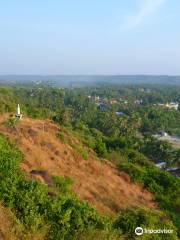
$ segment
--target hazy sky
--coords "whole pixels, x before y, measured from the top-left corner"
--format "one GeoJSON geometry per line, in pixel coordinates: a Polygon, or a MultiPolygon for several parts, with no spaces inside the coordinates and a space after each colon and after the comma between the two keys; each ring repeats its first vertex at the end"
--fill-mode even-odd
{"type": "Polygon", "coordinates": [[[23,0],[5,0],[0,2],[0,74],[167,74],[180,75],[180,0],[128,0],[124,1],[116,0],[31,0],[27,1],[23,0]]]}

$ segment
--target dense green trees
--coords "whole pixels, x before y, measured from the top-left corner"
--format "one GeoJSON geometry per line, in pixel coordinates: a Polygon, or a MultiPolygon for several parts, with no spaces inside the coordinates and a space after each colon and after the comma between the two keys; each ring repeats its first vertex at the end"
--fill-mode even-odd
{"type": "Polygon", "coordinates": [[[14,94],[13,95],[13,90],[9,88],[6,87],[6,88],[1,87],[0,90],[0,113],[4,113],[13,111],[15,107],[15,100],[13,96],[14,94]]]}
{"type": "Polygon", "coordinates": [[[153,107],[147,107],[143,109],[143,108],[139,111],[141,118],[142,119],[143,119],[140,129],[143,133],[152,133],[150,134],[156,133],[159,131],[165,131],[169,133],[170,134],[180,134],[179,124],[180,120],[180,112],[175,110],[168,110],[161,107],[155,106],[151,106],[153,107]]]}
{"type": "MultiPolygon", "coordinates": [[[[154,193],[161,209],[168,214],[176,225],[180,227],[179,218],[179,180],[172,176],[168,173],[161,171],[154,166],[154,163],[160,161],[166,161],[169,166],[179,166],[180,156],[179,150],[172,149],[171,144],[152,137],[153,134],[163,130],[171,134],[180,134],[180,111],[170,110],[156,105],[159,103],[164,103],[172,101],[180,101],[180,89],[175,87],[153,86],[148,85],[130,86],[114,86],[110,85],[104,86],[81,89],[62,89],[41,86],[37,87],[27,86],[29,87],[0,88],[0,113],[15,112],[16,104],[20,103],[24,115],[27,115],[34,118],[49,118],[58,124],[68,127],[80,137],[82,141],[95,151],[99,157],[106,157],[117,165],[122,170],[126,171],[134,181],[139,182],[146,188],[154,193]],[[115,111],[121,111],[125,114],[121,116],[116,115],[115,111]],[[114,97],[117,103],[111,105],[110,101],[114,97]],[[99,101],[94,100],[93,96],[101,96],[99,101]],[[142,100],[141,104],[137,104],[135,100],[142,100]],[[91,100],[86,96],[92,95],[91,100]],[[101,108],[99,104],[106,106],[101,108]]],[[[20,221],[34,231],[42,231],[47,236],[51,235],[52,239],[57,239],[62,236],[66,239],[70,239],[77,234],[79,239],[85,235],[84,231],[91,232],[95,235],[102,234],[107,237],[106,232],[112,232],[111,225],[113,221],[102,218],[92,209],[87,205],[80,202],[66,190],[66,181],[63,179],[58,180],[54,179],[57,185],[57,196],[53,198],[47,197],[48,189],[37,182],[29,182],[19,170],[18,166],[22,156],[17,150],[11,149],[8,142],[2,136],[0,139],[0,199],[5,202],[7,206],[12,208],[20,221]],[[58,185],[64,186],[65,197],[59,191],[58,185]]],[[[121,212],[115,226],[126,234],[128,231],[125,227],[125,225],[129,226],[132,232],[137,219],[139,219],[139,215],[143,215],[142,219],[153,227],[159,217],[158,213],[154,216],[152,212],[131,211],[121,212]],[[152,214],[152,226],[150,218],[152,214]],[[128,225],[132,220],[132,226],[128,225]]],[[[14,123],[12,119],[5,123],[10,126],[14,123]]]]}
{"type": "Polygon", "coordinates": [[[152,160],[155,162],[162,161],[167,162],[168,165],[170,165],[177,161],[177,159],[178,151],[174,150],[171,145],[171,144],[165,141],[159,140],[153,137],[146,137],[141,147],[141,151],[152,160]]]}
{"type": "Polygon", "coordinates": [[[110,86],[95,88],[68,90],[70,89],[60,89],[49,87],[29,87],[24,88],[20,87],[10,88],[0,88],[0,99],[1,103],[0,110],[2,112],[11,112],[15,111],[16,104],[20,102],[23,112],[28,114],[30,116],[38,118],[52,118],[61,124],[69,122],[71,125],[77,121],[87,124],[91,128],[95,128],[101,131],[106,135],[111,136],[135,134],[138,130],[143,134],[148,133],[152,134],[161,131],[166,131],[172,134],[179,134],[180,132],[179,124],[180,120],[180,111],[170,110],[153,104],[170,102],[171,101],[180,101],[179,93],[176,88],[170,87],[137,86],[110,86]],[[87,97],[90,93],[91,96],[101,96],[98,103],[87,97]],[[116,116],[115,111],[122,111],[126,114],[120,117],[116,116]],[[110,103],[110,98],[114,98],[118,101],[115,105],[110,103]],[[139,105],[134,103],[137,100],[142,100],[142,104],[139,105]],[[107,107],[105,108],[98,108],[99,103],[107,107]],[[126,100],[127,104],[123,104],[126,100]],[[153,100],[150,100],[150,95],[153,100]]]}

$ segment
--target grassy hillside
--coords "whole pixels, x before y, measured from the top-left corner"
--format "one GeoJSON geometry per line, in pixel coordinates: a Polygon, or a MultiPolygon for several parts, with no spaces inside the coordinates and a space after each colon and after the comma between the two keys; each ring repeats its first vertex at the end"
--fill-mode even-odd
{"type": "Polygon", "coordinates": [[[78,138],[74,136],[72,132],[66,128],[60,127],[49,121],[45,120],[36,120],[28,118],[25,118],[20,122],[12,126],[8,126],[8,118],[2,116],[2,123],[0,117],[0,131],[15,142],[16,146],[20,148],[24,155],[24,160],[21,164],[21,168],[27,173],[30,178],[37,179],[44,183],[48,184],[48,178],[38,174],[31,174],[31,170],[45,170],[50,176],[54,175],[67,177],[73,180],[72,189],[78,195],[80,199],[88,202],[92,205],[97,208],[98,211],[112,215],[116,213],[122,208],[137,206],[144,206],[152,208],[155,208],[156,205],[153,200],[153,195],[147,191],[143,190],[140,185],[132,183],[128,175],[123,172],[118,171],[111,163],[103,159],[99,159],[92,150],[84,145],[78,138]]]}
{"type": "MultiPolygon", "coordinates": [[[[166,236],[158,239],[177,239],[176,234],[176,229],[170,220],[166,215],[158,210],[149,210],[138,203],[134,209],[133,205],[129,205],[128,209],[121,210],[117,216],[112,218],[103,216],[99,214],[91,207],[86,203],[81,202],[70,190],[70,180],[66,177],[51,176],[50,181],[46,182],[47,176],[41,179],[44,184],[24,174],[20,168],[20,164],[25,163],[28,165],[31,162],[26,162],[27,152],[24,156],[17,148],[16,145],[22,146],[22,136],[32,142],[32,139],[39,139],[38,135],[31,129],[30,133],[23,124],[31,123],[31,128],[33,120],[28,119],[18,126],[5,126],[7,135],[11,136],[15,135],[17,137],[16,141],[10,142],[2,135],[0,137],[0,172],[1,176],[0,187],[0,197],[1,201],[6,208],[5,211],[10,211],[18,223],[14,225],[18,230],[21,225],[20,230],[14,232],[12,239],[27,239],[31,236],[35,239],[68,239],[131,239],[137,239],[133,233],[135,226],[146,222],[146,226],[153,227],[157,225],[170,229],[174,229],[174,234],[170,236],[166,236]],[[134,219],[130,224],[128,230],[125,226],[128,224],[130,219],[134,219]],[[29,140],[26,134],[30,134],[29,140]],[[161,221],[162,218],[166,220],[161,221]]],[[[63,143],[64,148],[66,146],[69,162],[71,158],[69,154],[74,152],[73,148],[63,143]]],[[[111,168],[117,174],[115,169],[110,165],[105,169],[107,177],[111,168]]],[[[82,163],[87,163],[88,161],[79,156],[79,167],[82,163]]],[[[4,235],[3,238],[5,239],[7,231],[2,228],[1,231],[4,235]]],[[[119,185],[122,181],[121,177],[116,179],[119,185]]],[[[51,147],[50,152],[54,152],[51,143],[47,148],[51,147]]],[[[11,217],[9,221],[7,218],[7,226],[12,221],[11,217]]],[[[128,178],[121,184],[128,184],[128,178]]],[[[103,167],[103,162],[99,161],[101,167],[103,167]]],[[[52,130],[55,126],[50,124],[52,130]]],[[[48,131],[49,139],[51,139],[50,133],[48,131]]],[[[92,162],[96,160],[91,157],[92,162]]],[[[97,198],[100,202],[104,200],[97,198]]],[[[103,196],[103,192],[98,193],[103,196]]],[[[32,152],[28,154],[33,156],[32,152]]],[[[100,172],[97,172],[97,177],[100,172]]],[[[128,185],[133,187],[133,184],[128,185]]],[[[37,146],[38,142],[34,142],[36,144],[37,146]]],[[[128,194],[126,198],[128,201],[128,194]]]]}
{"type": "MultiPolygon", "coordinates": [[[[42,239],[46,238],[51,239],[76,239],[90,230],[100,232],[109,230],[108,236],[111,231],[111,223],[110,219],[98,215],[94,209],[90,207],[85,203],[81,203],[68,189],[65,179],[56,177],[54,180],[54,187],[50,189],[50,188],[35,181],[27,180],[24,174],[19,170],[19,165],[22,160],[22,154],[16,149],[2,136],[0,136],[0,171],[1,175],[0,190],[0,199],[6,207],[10,208],[18,220],[24,227],[24,236],[28,235],[28,231],[33,235],[40,235],[42,239]],[[63,192],[61,187],[61,186],[63,186],[63,192]]],[[[1,226],[1,231],[6,237],[7,230],[4,234],[3,226],[1,226]]],[[[6,223],[8,227],[8,219],[6,223]]]]}

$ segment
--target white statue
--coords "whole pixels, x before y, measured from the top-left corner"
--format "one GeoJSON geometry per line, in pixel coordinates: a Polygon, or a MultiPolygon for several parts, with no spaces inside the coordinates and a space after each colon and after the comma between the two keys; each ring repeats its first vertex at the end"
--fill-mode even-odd
{"type": "Polygon", "coordinates": [[[20,109],[20,105],[18,103],[16,113],[16,118],[21,119],[22,119],[22,115],[20,109]]]}

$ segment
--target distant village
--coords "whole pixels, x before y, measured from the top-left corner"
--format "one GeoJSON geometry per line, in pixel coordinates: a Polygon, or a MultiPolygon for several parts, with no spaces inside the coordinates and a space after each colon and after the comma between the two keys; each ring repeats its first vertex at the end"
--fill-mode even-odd
{"type": "MultiPolygon", "coordinates": [[[[107,98],[103,98],[99,96],[93,96],[89,95],[88,98],[89,99],[94,102],[99,110],[104,110],[109,106],[117,104],[121,104],[122,106],[126,108],[128,104],[128,101],[126,100],[121,99],[123,98],[116,99],[118,98],[113,98],[109,99],[107,98]]],[[[121,116],[125,115],[125,113],[119,111],[115,111],[115,114],[120,117],[121,116]]]]}
{"type": "MultiPolygon", "coordinates": [[[[126,99],[118,98],[120,99],[114,98],[110,98],[112,99],[105,98],[98,96],[93,96],[89,95],[87,96],[91,101],[95,102],[95,103],[100,110],[105,110],[106,107],[109,106],[116,104],[120,104],[124,107],[127,108],[129,103],[126,99]]],[[[160,103],[154,104],[154,106],[158,106],[163,108],[175,110],[177,111],[179,108],[179,103],[177,102],[171,102],[169,103],[160,103]]],[[[137,99],[130,103],[132,104],[139,105],[143,105],[143,100],[141,99],[137,99]]],[[[115,112],[117,116],[121,116],[125,113],[121,112],[115,112]]]]}
{"type": "MultiPolygon", "coordinates": [[[[107,106],[110,106],[114,104],[120,104],[125,107],[127,107],[129,103],[127,100],[120,98],[119,99],[115,98],[107,99],[109,98],[103,98],[99,96],[93,96],[89,95],[88,98],[89,99],[95,103],[100,110],[105,110],[107,106]]],[[[166,171],[170,173],[176,177],[180,177],[180,169],[178,168],[167,168],[167,166],[166,162],[160,162],[154,165],[164,171],[166,171]]],[[[169,102],[171,103],[167,103],[163,104],[163,103],[154,104],[154,106],[158,106],[167,109],[178,110],[179,108],[179,103],[177,102],[169,102]]],[[[167,132],[162,132],[153,136],[159,138],[164,137],[170,137],[167,132]]],[[[133,101],[133,104],[137,105],[141,105],[143,104],[143,100],[141,99],[137,99],[133,101]]],[[[116,116],[120,116],[118,117],[125,115],[125,112],[115,111],[116,116]]]]}

